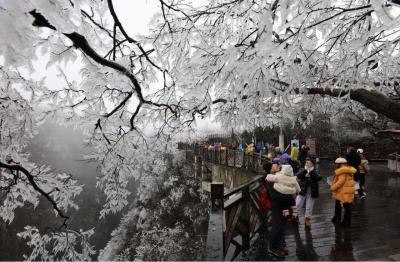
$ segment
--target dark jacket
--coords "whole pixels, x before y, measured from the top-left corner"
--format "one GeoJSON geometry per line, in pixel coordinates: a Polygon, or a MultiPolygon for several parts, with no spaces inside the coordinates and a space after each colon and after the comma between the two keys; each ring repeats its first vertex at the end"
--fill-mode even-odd
{"type": "Polygon", "coordinates": [[[299,161],[289,159],[289,163],[292,167],[293,168],[293,172],[296,174],[300,169],[301,167],[299,161]]]}
{"type": "Polygon", "coordinates": [[[303,148],[301,148],[299,154],[298,159],[301,163],[302,167],[304,167],[306,160],[309,156],[308,151],[309,153],[309,148],[307,147],[303,148]]]}
{"type": "Polygon", "coordinates": [[[361,163],[361,159],[359,155],[357,153],[355,149],[353,149],[346,155],[346,159],[348,163],[348,165],[354,167],[359,173],[359,167],[361,163]]]}
{"type": "Polygon", "coordinates": [[[272,203],[272,209],[276,209],[280,210],[289,209],[290,207],[295,205],[295,200],[293,196],[291,195],[282,194],[274,189],[273,186],[274,183],[270,182],[267,182],[267,185],[269,197],[272,203]]]}
{"type": "Polygon", "coordinates": [[[306,195],[308,190],[311,190],[311,198],[315,198],[319,197],[319,187],[318,182],[321,181],[322,177],[318,175],[318,174],[315,170],[315,169],[310,172],[310,177],[306,177],[307,171],[308,170],[302,169],[296,174],[296,175],[298,179],[301,190],[300,195],[304,196],[306,195]]]}

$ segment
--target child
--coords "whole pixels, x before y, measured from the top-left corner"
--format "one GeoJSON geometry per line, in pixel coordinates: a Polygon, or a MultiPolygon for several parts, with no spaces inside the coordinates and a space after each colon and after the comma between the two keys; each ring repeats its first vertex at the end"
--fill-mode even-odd
{"type": "Polygon", "coordinates": [[[291,210],[293,215],[297,217],[297,210],[295,204],[295,200],[294,200],[296,196],[301,190],[296,178],[294,175],[292,167],[289,165],[282,165],[281,171],[276,173],[275,175],[267,175],[266,180],[274,183],[273,188],[278,192],[285,195],[290,195],[293,197],[293,201],[289,201],[283,205],[283,217],[288,218],[290,214],[289,208],[291,210]]]}
{"type": "Polygon", "coordinates": [[[340,223],[344,226],[350,226],[351,222],[351,205],[354,199],[354,174],[358,171],[353,167],[349,166],[346,159],[342,158],[337,158],[335,161],[336,167],[334,180],[333,181],[331,187],[332,196],[335,200],[335,214],[331,221],[336,224],[341,222],[341,208],[343,205],[345,211],[343,221],[340,223]]]}

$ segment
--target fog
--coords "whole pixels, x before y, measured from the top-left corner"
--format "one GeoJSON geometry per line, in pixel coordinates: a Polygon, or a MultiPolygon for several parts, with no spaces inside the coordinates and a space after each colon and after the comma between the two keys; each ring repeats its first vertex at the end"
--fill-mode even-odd
{"type": "MultiPolygon", "coordinates": [[[[100,173],[97,167],[97,163],[92,162],[82,161],[84,154],[90,152],[90,148],[86,147],[83,142],[85,137],[80,129],[76,130],[48,122],[39,127],[39,134],[33,138],[27,150],[31,155],[30,159],[39,165],[44,164],[49,165],[53,168],[55,173],[60,172],[64,172],[72,175],[79,180],[80,184],[84,184],[84,189],[81,194],[77,197],[76,202],[81,208],[77,211],[67,213],[71,218],[69,224],[75,228],[86,230],[95,227],[95,234],[91,241],[98,250],[104,247],[110,237],[110,233],[118,226],[121,216],[126,209],[119,214],[115,215],[108,215],[104,220],[99,220],[99,213],[105,200],[105,196],[100,190],[95,187],[96,182],[96,178],[100,173]]],[[[6,225],[0,221],[0,260],[23,260],[22,254],[28,254],[28,250],[24,242],[19,239],[16,234],[22,231],[25,225],[37,226],[41,231],[59,225],[59,221],[55,216],[50,205],[46,201],[42,200],[39,206],[35,209],[31,206],[24,207],[16,210],[16,215],[12,225],[6,225]]],[[[136,191],[135,181],[132,181],[128,186],[133,192],[129,200],[130,204],[127,208],[132,207],[133,202],[136,191]]]]}

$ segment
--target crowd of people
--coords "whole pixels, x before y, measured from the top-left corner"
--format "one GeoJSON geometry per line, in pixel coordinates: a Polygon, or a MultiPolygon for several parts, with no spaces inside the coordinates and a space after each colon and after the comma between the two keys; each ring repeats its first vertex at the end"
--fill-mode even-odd
{"type": "MultiPolygon", "coordinates": [[[[278,257],[283,257],[288,254],[284,240],[285,233],[288,223],[291,222],[297,225],[299,224],[299,211],[305,206],[304,217],[304,225],[307,231],[311,228],[312,220],[312,215],[315,201],[319,196],[319,183],[323,178],[318,174],[315,163],[308,153],[309,149],[303,145],[299,150],[296,145],[292,145],[291,154],[280,151],[275,153],[277,154],[264,164],[264,169],[267,175],[263,193],[267,194],[267,198],[270,202],[269,208],[272,210],[272,224],[268,252],[278,257]]],[[[345,157],[340,157],[335,160],[335,169],[333,178],[330,187],[331,194],[334,201],[335,210],[332,218],[332,222],[337,225],[348,227],[351,225],[351,206],[357,193],[362,200],[366,196],[365,187],[365,179],[368,172],[368,161],[365,157],[362,149],[356,150],[349,146],[345,157]],[[344,213],[342,218],[342,209],[344,209],[344,213]]]]}
{"type": "Polygon", "coordinates": [[[271,160],[276,163],[287,164],[291,161],[299,161],[303,166],[308,155],[310,148],[304,145],[299,149],[297,145],[293,144],[291,147],[290,155],[283,149],[277,147],[272,144],[262,142],[236,143],[234,142],[229,145],[221,142],[214,142],[210,143],[205,143],[201,145],[209,151],[219,152],[220,151],[224,151],[227,149],[240,151],[250,155],[255,153],[260,154],[267,159],[271,160]]]}

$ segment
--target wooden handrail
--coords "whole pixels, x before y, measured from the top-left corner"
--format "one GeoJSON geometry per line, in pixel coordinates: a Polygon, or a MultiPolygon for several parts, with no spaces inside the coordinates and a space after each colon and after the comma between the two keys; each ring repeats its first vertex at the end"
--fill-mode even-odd
{"type": "Polygon", "coordinates": [[[228,209],[231,206],[237,202],[242,200],[242,193],[238,193],[238,194],[231,198],[225,201],[224,202],[224,209],[228,209]]]}
{"type": "Polygon", "coordinates": [[[255,191],[256,190],[258,190],[260,185],[255,184],[260,181],[260,180],[264,178],[264,176],[256,176],[258,177],[262,177],[248,183],[244,184],[244,187],[240,186],[241,187],[234,188],[234,192],[235,190],[237,195],[234,194],[236,193],[231,193],[232,190],[228,191],[229,195],[227,197],[225,193],[224,196],[224,198],[235,195],[235,196],[225,200],[224,205],[224,209],[226,209],[233,205],[242,200],[242,197],[241,190],[246,187],[249,186],[249,193],[251,193],[255,191]]]}
{"type": "Polygon", "coordinates": [[[251,185],[252,184],[257,182],[266,176],[261,175],[258,175],[255,177],[250,181],[244,184],[237,187],[233,188],[229,190],[224,193],[224,198],[227,198],[232,195],[239,192],[240,191],[244,188],[251,185]]]}

